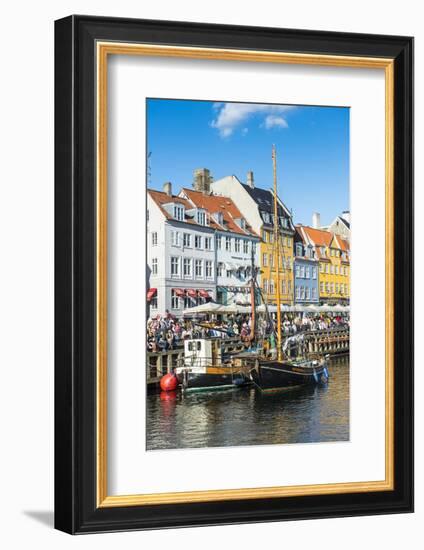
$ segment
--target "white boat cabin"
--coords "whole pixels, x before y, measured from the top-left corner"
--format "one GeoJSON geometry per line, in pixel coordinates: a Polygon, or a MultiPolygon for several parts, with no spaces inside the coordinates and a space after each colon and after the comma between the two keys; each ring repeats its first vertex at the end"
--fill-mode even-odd
{"type": "Polygon", "coordinates": [[[222,364],[222,358],[221,343],[219,339],[193,339],[184,341],[184,363],[185,367],[196,367],[219,366],[222,364]]]}

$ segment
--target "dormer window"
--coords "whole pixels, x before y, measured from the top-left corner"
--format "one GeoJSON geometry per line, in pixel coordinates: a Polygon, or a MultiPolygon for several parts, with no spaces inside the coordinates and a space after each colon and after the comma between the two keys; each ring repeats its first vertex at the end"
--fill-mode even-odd
{"type": "Polygon", "coordinates": [[[224,221],[224,217],[222,212],[217,212],[213,214],[213,217],[215,220],[219,225],[223,225],[224,221]]]}
{"type": "Polygon", "coordinates": [[[196,219],[197,223],[204,226],[207,225],[207,221],[206,212],[205,210],[197,210],[196,217],[196,219]]]}
{"type": "Polygon", "coordinates": [[[301,243],[297,243],[296,246],[296,255],[298,256],[302,256],[302,248],[303,248],[301,243]]]}
{"type": "Polygon", "coordinates": [[[244,230],[246,229],[246,220],[243,218],[236,218],[235,221],[240,228],[244,230]]]}
{"type": "Polygon", "coordinates": [[[176,220],[180,221],[184,221],[185,212],[184,211],[184,206],[183,206],[179,204],[174,204],[173,211],[173,216],[176,220]]]}

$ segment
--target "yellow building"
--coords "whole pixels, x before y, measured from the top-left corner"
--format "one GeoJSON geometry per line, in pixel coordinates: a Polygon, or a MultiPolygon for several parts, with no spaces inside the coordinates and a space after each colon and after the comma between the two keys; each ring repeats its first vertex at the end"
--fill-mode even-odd
{"type": "MultiPolygon", "coordinates": [[[[277,248],[274,239],[274,233],[273,228],[262,228],[261,234],[260,253],[260,268],[261,272],[260,279],[263,296],[268,305],[276,305],[277,279],[277,267],[276,263],[277,253],[277,248]]],[[[280,290],[280,298],[282,303],[290,304],[293,303],[293,237],[292,233],[288,231],[284,232],[281,230],[278,254],[280,262],[279,268],[280,290]]]]}
{"type": "Polygon", "coordinates": [[[303,231],[314,246],[316,257],[319,261],[319,292],[320,302],[329,303],[348,303],[350,298],[350,251],[348,241],[339,236],[327,231],[317,229],[305,226],[302,226],[303,231]]]}

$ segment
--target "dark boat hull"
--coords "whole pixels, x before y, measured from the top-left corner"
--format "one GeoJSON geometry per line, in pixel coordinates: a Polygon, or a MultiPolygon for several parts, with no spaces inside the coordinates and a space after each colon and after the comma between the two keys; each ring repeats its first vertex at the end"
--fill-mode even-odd
{"type": "Polygon", "coordinates": [[[239,373],[225,372],[227,373],[203,373],[187,372],[187,371],[177,375],[178,380],[182,387],[183,391],[207,391],[229,389],[237,387],[246,383],[246,379],[239,373]]]}
{"type": "Polygon", "coordinates": [[[268,361],[263,363],[261,361],[251,372],[251,377],[253,382],[261,391],[282,390],[288,390],[303,386],[323,384],[327,383],[328,379],[328,370],[326,365],[318,365],[315,367],[304,367],[293,364],[289,362],[268,361]]]}

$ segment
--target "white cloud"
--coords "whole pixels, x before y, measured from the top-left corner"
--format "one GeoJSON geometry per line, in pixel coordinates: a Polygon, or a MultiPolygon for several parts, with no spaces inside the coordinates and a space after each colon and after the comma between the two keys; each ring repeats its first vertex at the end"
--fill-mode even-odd
{"type": "MultiPolygon", "coordinates": [[[[240,126],[247,123],[248,120],[255,116],[263,118],[263,126],[268,129],[273,128],[287,128],[288,124],[283,114],[291,110],[295,109],[295,106],[258,104],[236,103],[214,103],[214,109],[217,113],[216,118],[211,122],[211,126],[219,131],[220,136],[224,138],[229,136],[240,126]]],[[[249,129],[246,126],[242,129],[242,133],[246,133],[249,129]]]]}
{"type": "Polygon", "coordinates": [[[264,126],[268,129],[275,127],[287,128],[288,126],[287,122],[283,117],[275,115],[269,115],[265,118],[264,126]]]}

